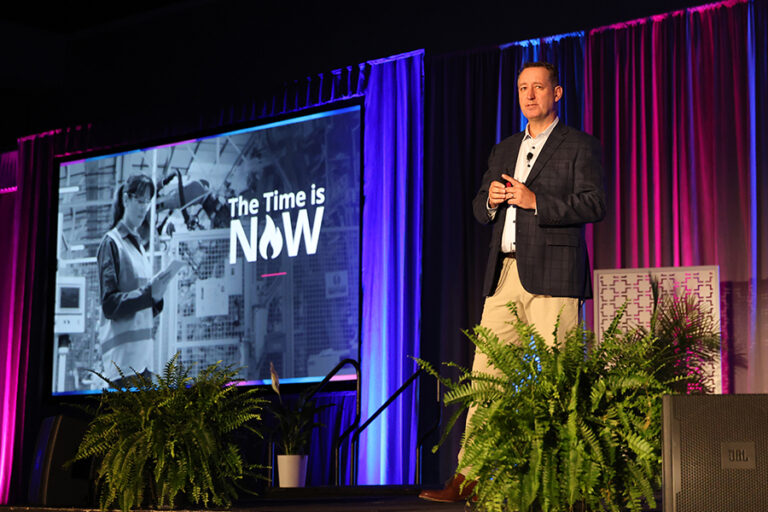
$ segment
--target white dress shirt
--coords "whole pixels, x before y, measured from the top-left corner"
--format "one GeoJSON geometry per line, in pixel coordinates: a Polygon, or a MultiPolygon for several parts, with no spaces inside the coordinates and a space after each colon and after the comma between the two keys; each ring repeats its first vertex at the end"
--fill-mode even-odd
{"type": "MultiPolygon", "coordinates": [[[[535,137],[530,136],[530,125],[526,126],[525,133],[520,148],[513,177],[518,181],[524,184],[528,177],[532,168],[535,163],[542,148],[546,142],[549,136],[559,121],[559,117],[556,117],[552,123],[543,131],[535,137]]],[[[501,244],[501,252],[506,253],[510,253],[515,251],[515,229],[517,206],[510,206],[507,211],[504,228],[503,228],[501,244]]],[[[494,219],[498,208],[493,209],[489,208],[488,211],[490,219],[494,219]]]]}

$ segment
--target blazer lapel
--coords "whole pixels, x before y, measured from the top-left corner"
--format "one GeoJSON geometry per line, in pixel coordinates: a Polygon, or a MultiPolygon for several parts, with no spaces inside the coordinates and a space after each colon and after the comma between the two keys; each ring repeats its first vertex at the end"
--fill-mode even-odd
{"type": "MultiPolygon", "coordinates": [[[[516,169],[516,163],[522,141],[524,136],[524,132],[518,132],[510,137],[510,141],[511,145],[509,149],[512,155],[515,155],[510,159],[513,163],[511,168],[507,167],[499,172],[499,179],[501,180],[501,174],[503,173],[513,177],[516,169]]],[[[498,229],[500,234],[506,218],[506,212],[510,205],[504,201],[500,207],[497,215],[499,215],[497,226],[502,226],[498,229]]],[[[499,233],[499,244],[501,239],[499,233]]]]}
{"type": "Polygon", "coordinates": [[[536,161],[525,183],[526,186],[533,182],[540,173],[548,161],[553,155],[565,138],[569,128],[560,120],[557,124],[548,138],[536,160],[536,161]]]}
{"type": "Polygon", "coordinates": [[[504,169],[502,172],[509,175],[514,177],[514,175],[516,168],[516,164],[522,142],[524,136],[524,132],[518,132],[510,137],[511,141],[511,145],[509,148],[511,158],[508,160],[512,162],[512,167],[504,169]]]}

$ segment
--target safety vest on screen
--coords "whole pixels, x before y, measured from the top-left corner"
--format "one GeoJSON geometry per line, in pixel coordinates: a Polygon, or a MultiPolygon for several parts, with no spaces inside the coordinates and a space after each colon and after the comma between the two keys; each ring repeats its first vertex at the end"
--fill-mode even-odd
{"type": "MultiPolygon", "coordinates": [[[[120,378],[115,365],[116,363],[127,377],[133,375],[131,368],[140,373],[153,367],[152,353],[153,345],[152,333],[153,327],[153,312],[151,307],[138,311],[129,319],[112,320],[106,319],[105,331],[101,343],[104,375],[111,380],[120,378]]],[[[152,277],[151,264],[143,250],[122,237],[116,227],[105,234],[115,242],[119,255],[118,291],[129,292],[145,286],[152,277]]]]}

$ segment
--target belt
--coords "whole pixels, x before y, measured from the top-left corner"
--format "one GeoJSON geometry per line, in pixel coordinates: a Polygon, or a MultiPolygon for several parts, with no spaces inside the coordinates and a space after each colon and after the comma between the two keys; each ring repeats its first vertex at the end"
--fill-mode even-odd
{"type": "Polygon", "coordinates": [[[513,252],[506,253],[502,252],[501,254],[502,258],[516,258],[516,251],[511,251],[513,252]]]}

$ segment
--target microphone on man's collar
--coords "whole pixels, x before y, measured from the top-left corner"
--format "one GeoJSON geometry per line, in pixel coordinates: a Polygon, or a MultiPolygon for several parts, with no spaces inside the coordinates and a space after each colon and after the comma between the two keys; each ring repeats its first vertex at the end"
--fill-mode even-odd
{"type": "MultiPolygon", "coordinates": [[[[532,152],[528,152],[526,156],[526,160],[529,164],[534,155],[532,152]]],[[[507,181],[506,184],[506,188],[510,188],[512,186],[511,182],[507,181]]]]}

